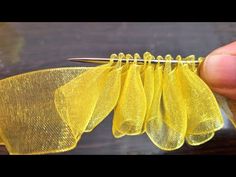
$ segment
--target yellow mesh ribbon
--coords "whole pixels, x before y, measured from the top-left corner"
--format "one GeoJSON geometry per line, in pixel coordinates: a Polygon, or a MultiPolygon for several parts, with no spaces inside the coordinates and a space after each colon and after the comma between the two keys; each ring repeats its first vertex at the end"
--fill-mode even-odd
{"type": "MultiPolygon", "coordinates": [[[[127,70],[124,74],[122,78],[122,87],[119,99],[116,106],[114,111],[113,128],[113,133],[116,138],[126,135],[137,135],[141,133],[144,121],[146,110],[146,98],[145,93],[142,82],[140,72],[140,68],[136,61],[133,63],[129,64],[129,66],[127,70]]],[[[137,59],[137,57],[134,58],[137,59]]]]}
{"type": "Polygon", "coordinates": [[[193,64],[185,64],[180,62],[195,60],[194,56],[190,56],[186,58],[179,56],[176,57],[177,63],[173,65],[170,61],[175,60],[169,55],[163,57],[159,56],[155,59],[159,62],[156,64],[150,63],[155,57],[151,54],[147,52],[143,55],[144,61],[143,65],[138,63],[139,55],[135,53],[134,57],[129,54],[126,55],[121,52],[118,56],[113,54],[109,63],[95,67],[73,67],[49,69],[41,70],[18,75],[7,78],[0,81],[0,143],[5,145],[10,154],[41,154],[67,151],[75,148],[83,133],[90,132],[96,127],[114,110],[112,130],[114,136],[118,138],[128,135],[138,135],[146,133],[152,142],[158,147],[163,150],[174,150],[179,148],[186,142],[191,145],[199,145],[208,141],[213,137],[215,132],[223,127],[224,122],[219,107],[220,106],[229,113],[229,109],[224,99],[218,96],[217,99],[206,84],[202,81],[198,75],[198,68],[193,64]],[[122,63],[121,59],[126,59],[126,63],[122,63]],[[158,60],[167,60],[164,64],[158,60]],[[116,57],[119,62],[113,62],[116,57]],[[133,63],[129,60],[134,58],[133,63]]]}
{"type": "Polygon", "coordinates": [[[0,136],[10,154],[36,154],[58,152],[69,150],[75,147],[77,142],[71,127],[67,124],[65,119],[61,117],[56,108],[54,101],[55,90],[59,88],[87,70],[87,68],[71,67],[67,68],[47,69],[14,76],[0,81],[0,136]]]}
{"type": "Polygon", "coordinates": [[[183,89],[183,93],[184,93],[187,112],[188,122],[186,137],[187,142],[191,145],[198,145],[203,143],[207,141],[213,137],[215,131],[220,129],[223,125],[223,119],[219,108],[216,100],[214,96],[208,86],[193,72],[186,66],[183,66],[180,77],[182,81],[183,89]]]}
{"type": "Polygon", "coordinates": [[[146,97],[146,111],[145,118],[142,130],[142,133],[144,133],[146,129],[146,124],[151,108],[154,95],[154,80],[155,76],[154,71],[154,66],[155,65],[151,64],[151,60],[156,59],[148,52],[146,52],[143,57],[144,58],[144,62],[143,71],[141,75],[142,76],[143,84],[144,89],[146,97]],[[147,63],[149,64],[146,64],[147,63]]]}

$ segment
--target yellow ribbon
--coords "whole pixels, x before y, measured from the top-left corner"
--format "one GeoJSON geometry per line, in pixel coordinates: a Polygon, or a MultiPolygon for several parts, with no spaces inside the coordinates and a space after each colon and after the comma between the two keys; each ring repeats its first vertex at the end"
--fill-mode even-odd
{"type": "MultiPolygon", "coordinates": [[[[150,62],[155,57],[147,52],[143,55],[144,61],[144,65],[139,65],[136,60],[141,57],[137,54],[134,55],[134,62],[129,61],[133,56],[121,53],[118,55],[112,55],[110,63],[95,67],[71,67],[40,70],[7,78],[0,81],[0,143],[5,145],[10,154],[40,154],[60,152],[74,149],[84,132],[90,132],[106,118],[108,114],[114,110],[114,114],[112,130],[114,136],[118,138],[128,135],[138,135],[146,133],[153,143],[162,150],[174,150],[179,148],[186,142],[191,145],[199,145],[211,139],[216,131],[223,127],[224,122],[216,99],[211,91],[198,75],[197,68],[194,64],[182,64],[180,60],[194,60],[194,56],[184,58],[177,56],[176,58],[179,62],[175,65],[171,64],[172,57],[168,54],[164,59],[166,60],[165,64],[154,64],[150,62]],[[119,62],[113,62],[113,58],[118,58],[119,62]],[[125,65],[120,60],[125,58],[126,60],[125,65]]],[[[158,56],[156,60],[163,60],[162,56],[158,56]]]]}

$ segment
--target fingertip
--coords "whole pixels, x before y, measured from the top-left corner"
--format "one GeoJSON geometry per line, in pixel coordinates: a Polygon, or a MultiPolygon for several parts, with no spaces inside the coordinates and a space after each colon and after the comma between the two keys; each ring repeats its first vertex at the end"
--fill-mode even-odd
{"type": "Polygon", "coordinates": [[[200,68],[200,77],[210,86],[212,90],[224,95],[227,96],[231,97],[232,96],[235,100],[236,96],[235,90],[236,88],[236,56],[225,54],[217,54],[215,55],[209,55],[205,60],[200,68]]]}

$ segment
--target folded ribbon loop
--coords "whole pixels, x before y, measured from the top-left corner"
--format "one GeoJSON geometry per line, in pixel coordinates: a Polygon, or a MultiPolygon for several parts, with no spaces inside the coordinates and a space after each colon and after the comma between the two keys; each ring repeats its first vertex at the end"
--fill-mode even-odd
{"type": "Polygon", "coordinates": [[[123,85],[117,105],[115,108],[114,112],[113,127],[113,133],[115,137],[120,137],[126,135],[136,135],[141,133],[146,111],[146,99],[144,89],[143,87],[141,78],[139,68],[137,64],[137,59],[140,57],[137,55],[134,56],[135,61],[134,62],[129,64],[128,70],[126,72],[125,77],[123,81],[123,85]]]}

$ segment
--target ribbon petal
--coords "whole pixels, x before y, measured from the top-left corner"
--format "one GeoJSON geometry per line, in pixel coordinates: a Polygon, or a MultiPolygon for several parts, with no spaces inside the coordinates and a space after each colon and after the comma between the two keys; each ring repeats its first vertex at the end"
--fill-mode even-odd
{"type": "Polygon", "coordinates": [[[103,89],[102,89],[98,99],[94,110],[90,120],[87,126],[86,131],[89,132],[93,130],[96,126],[106,118],[109,113],[113,110],[116,105],[120,94],[121,82],[121,73],[122,69],[120,68],[116,68],[109,73],[108,74],[107,79],[105,82],[103,89]]]}
{"type": "Polygon", "coordinates": [[[223,127],[224,122],[219,107],[215,98],[212,92],[209,88],[198,76],[198,75],[188,69],[188,65],[184,65],[180,73],[181,82],[183,86],[183,92],[185,99],[187,112],[188,122],[188,126],[186,138],[187,142],[192,145],[196,145],[201,144],[205,142],[211,138],[209,137],[213,137],[213,133],[223,127]]]}
{"type": "Polygon", "coordinates": [[[80,75],[64,85],[58,88],[55,93],[55,104],[58,112],[62,118],[71,128],[75,137],[80,140],[80,136],[84,133],[93,113],[100,95],[105,83],[109,72],[111,68],[109,63],[98,67],[95,67],[80,75]]]}
{"type": "Polygon", "coordinates": [[[133,63],[131,63],[127,71],[126,77],[124,81],[124,85],[123,85],[119,99],[114,111],[113,126],[113,135],[116,137],[120,137],[124,135],[136,135],[141,133],[144,120],[146,111],[146,99],[145,92],[143,87],[141,78],[140,73],[140,69],[137,64],[133,63]]]}

